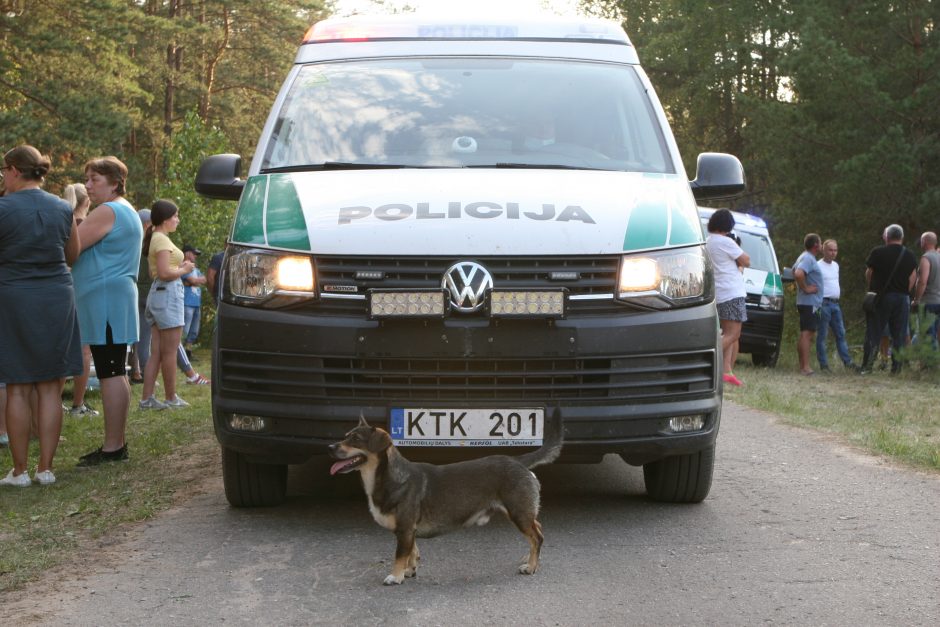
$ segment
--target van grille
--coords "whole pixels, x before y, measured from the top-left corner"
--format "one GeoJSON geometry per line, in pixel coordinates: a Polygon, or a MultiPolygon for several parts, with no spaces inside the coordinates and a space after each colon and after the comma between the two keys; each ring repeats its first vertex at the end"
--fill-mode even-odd
{"type": "Polygon", "coordinates": [[[222,350],[220,356],[222,388],[233,397],[330,402],[355,398],[357,402],[490,401],[520,402],[533,400],[548,401],[650,402],[702,395],[714,389],[714,351],[705,351],[652,355],[587,358],[486,359],[408,358],[352,358],[222,350]]]}
{"type": "MultiPolygon", "coordinates": [[[[439,289],[444,273],[454,263],[464,260],[473,260],[481,264],[490,272],[496,287],[537,289],[566,288],[570,296],[611,296],[614,292],[620,260],[620,256],[582,257],[479,257],[420,258],[416,257],[335,257],[322,256],[314,258],[320,286],[354,286],[359,295],[372,288],[395,289],[439,289]],[[358,271],[382,272],[384,279],[376,281],[355,279],[358,271]],[[570,280],[552,280],[549,275],[553,272],[576,273],[577,278],[570,280]]],[[[366,316],[367,312],[366,301],[325,297],[311,307],[323,313],[366,316]]],[[[592,300],[569,300],[569,315],[600,314],[625,311],[625,307],[609,298],[592,300]]]]}

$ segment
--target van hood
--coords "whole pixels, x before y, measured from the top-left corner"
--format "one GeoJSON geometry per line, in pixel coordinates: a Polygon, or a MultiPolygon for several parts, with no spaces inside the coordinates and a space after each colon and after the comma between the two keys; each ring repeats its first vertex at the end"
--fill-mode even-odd
{"type": "Polygon", "coordinates": [[[240,198],[231,238],[232,243],[333,255],[464,256],[471,255],[599,255],[694,244],[704,241],[697,210],[688,182],[678,175],[571,170],[467,169],[394,169],[263,174],[250,177],[240,198]]]}

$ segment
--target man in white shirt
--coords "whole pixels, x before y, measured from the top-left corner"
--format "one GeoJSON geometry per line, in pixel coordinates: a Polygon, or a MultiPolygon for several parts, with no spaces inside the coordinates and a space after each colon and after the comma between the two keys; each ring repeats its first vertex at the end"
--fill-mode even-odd
{"type": "Polygon", "coordinates": [[[826,343],[828,332],[831,328],[835,339],[837,351],[846,368],[857,368],[850,355],[845,337],[844,319],[839,303],[841,293],[839,278],[839,265],[835,260],[838,253],[838,245],[834,239],[829,239],[824,242],[822,247],[823,257],[819,264],[823,279],[823,301],[820,311],[819,328],[816,339],[816,351],[821,371],[826,372],[830,371],[827,358],[826,343]]]}

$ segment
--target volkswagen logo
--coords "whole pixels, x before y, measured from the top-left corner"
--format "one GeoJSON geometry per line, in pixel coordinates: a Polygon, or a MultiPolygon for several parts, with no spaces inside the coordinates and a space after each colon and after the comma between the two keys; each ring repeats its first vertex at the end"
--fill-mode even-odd
{"type": "Polygon", "coordinates": [[[442,287],[448,290],[452,307],[461,313],[470,313],[479,310],[484,304],[486,291],[493,288],[493,279],[489,272],[479,263],[464,261],[455,264],[445,271],[442,282],[442,287]]]}

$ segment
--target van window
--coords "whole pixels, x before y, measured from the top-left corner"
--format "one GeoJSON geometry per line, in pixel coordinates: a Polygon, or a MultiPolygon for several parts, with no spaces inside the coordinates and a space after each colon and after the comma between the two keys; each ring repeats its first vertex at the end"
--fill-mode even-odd
{"type": "Polygon", "coordinates": [[[675,173],[662,134],[637,72],[629,65],[570,61],[482,58],[408,59],[363,60],[306,65],[300,69],[278,115],[273,135],[265,149],[261,171],[329,167],[343,164],[421,167],[551,166],[660,173],[675,173]]]}
{"type": "Polygon", "coordinates": [[[747,253],[750,258],[750,267],[757,270],[766,271],[772,273],[777,273],[777,263],[774,257],[771,246],[767,237],[763,235],[739,231],[735,230],[735,234],[739,236],[741,240],[741,248],[747,253]]]}

